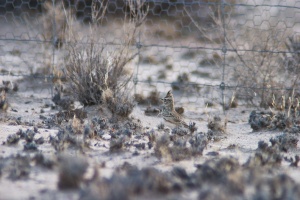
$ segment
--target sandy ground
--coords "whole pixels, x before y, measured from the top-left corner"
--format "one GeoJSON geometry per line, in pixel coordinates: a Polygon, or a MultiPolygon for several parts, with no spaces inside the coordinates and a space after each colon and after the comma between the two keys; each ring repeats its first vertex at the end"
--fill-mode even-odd
{"type": "MultiPolygon", "coordinates": [[[[118,153],[109,153],[109,139],[100,139],[92,140],[90,149],[85,150],[83,155],[86,159],[89,165],[84,177],[90,177],[94,167],[98,168],[101,177],[105,177],[109,178],[117,168],[127,162],[141,169],[148,167],[153,167],[163,172],[168,172],[174,167],[178,166],[183,168],[189,173],[195,172],[196,166],[216,156],[211,156],[210,152],[218,152],[218,158],[231,157],[235,158],[242,164],[246,162],[250,156],[252,156],[256,149],[259,141],[264,141],[268,143],[270,138],[282,134],[282,132],[266,131],[253,132],[248,122],[249,114],[254,108],[240,107],[226,111],[226,117],[221,111],[203,112],[192,112],[186,109],[185,116],[185,120],[195,121],[200,132],[207,132],[207,124],[210,117],[217,114],[228,120],[227,130],[225,136],[222,140],[216,142],[210,141],[204,150],[202,156],[176,162],[165,159],[159,159],[153,153],[153,149],[138,150],[134,147],[126,148],[126,150],[118,153]],[[238,148],[228,149],[228,145],[236,144],[238,148]],[[136,150],[140,153],[135,155],[136,150]],[[104,162],[105,166],[100,167],[104,162]]],[[[20,92],[9,95],[10,107],[7,112],[1,114],[1,133],[0,137],[1,147],[0,156],[2,160],[14,158],[17,155],[28,155],[32,157],[38,152],[42,153],[44,156],[55,160],[57,153],[54,149],[49,140],[50,135],[55,136],[57,129],[38,128],[38,134],[35,135],[36,138],[45,137],[45,143],[38,146],[38,151],[23,151],[25,142],[23,139],[16,145],[9,145],[5,144],[8,135],[15,133],[19,130],[33,129],[33,126],[24,125],[31,122],[35,126],[42,126],[43,122],[39,115],[47,116],[58,111],[45,108],[46,104],[51,103],[50,99],[27,95],[20,92]],[[17,117],[21,117],[21,126],[13,123],[17,117]],[[40,113],[40,109],[44,109],[44,113],[40,113]]],[[[3,167],[0,182],[0,189],[1,199],[78,199],[80,195],[77,190],[69,190],[65,191],[58,188],[59,172],[57,165],[51,169],[46,169],[42,167],[37,167],[32,161],[29,175],[25,178],[13,180],[8,176],[11,172],[11,168],[7,167],[3,167]]],[[[136,106],[131,116],[141,121],[145,131],[153,129],[157,129],[157,125],[163,122],[161,117],[151,116],[145,116],[144,111],[146,107],[140,106],[136,106]]],[[[291,176],[296,182],[300,183],[300,171],[296,168],[290,168],[288,162],[283,161],[281,167],[277,168],[278,173],[283,172],[291,176]]],[[[197,191],[187,193],[183,192],[179,197],[185,199],[193,199],[197,198],[197,191]]],[[[65,151],[69,154],[74,156],[83,154],[78,149],[70,149],[65,151]]],[[[299,148],[290,151],[284,155],[290,157],[299,154],[299,148]]],[[[146,143],[148,139],[143,138],[133,140],[146,143]]],[[[85,108],[88,110],[93,110],[96,108],[85,108]]],[[[97,110],[90,114],[97,114],[97,110]]],[[[10,164],[3,162],[5,166],[10,164]]]]}
{"type": "MultiPolygon", "coordinates": [[[[174,91],[176,105],[184,107],[184,118],[186,122],[196,122],[197,131],[188,136],[209,132],[208,123],[216,116],[221,117],[222,121],[227,121],[226,131],[218,141],[209,140],[201,155],[193,156],[177,161],[170,159],[169,155],[159,157],[155,149],[155,141],[152,148],[148,146],[150,140],[148,136],[153,133],[158,139],[174,127],[165,127],[164,131],[157,128],[164,121],[160,115],[145,116],[146,105],[136,105],[128,120],[122,120],[114,122],[103,106],[84,107],[88,117],[82,120],[81,127],[91,123],[94,118],[104,118],[107,122],[108,128],[100,131],[101,135],[88,140],[88,147],[79,145],[63,146],[63,150],[58,150],[53,143],[53,138],[57,136],[59,131],[73,123],[72,118],[60,125],[49,121],[62,109],[54,106],[51,95],[53,85],[51,81],[39,78],[8,76],[1,76],[0,81],[11,81],[19,84],[19,90],[15,92],[10,91],[7,95],[9,106],[7,112],[0,112],[0,199],[109,199],[116,199],[123,196],[105,196],[89,197],[86,193],[98,194],[98,190],[104,193],[115,186],[117,193],[124,190],[119,188],[133,183],[125,181],[116,186],[114,180],[124,176],[122,169],[129,165],[136,167],[141,171],[150,168],[158,169],[160,176],[171,174],[175,167],[179,167],[185,170],[192,178],[202,166],[213,160],[217,161],[226,158],[237,160],[239,169],[254,173],[245,178],[236,178],[236,182],[248,183],[240,194],[231,199],[254,199],[259,183],[266,180],[250,181],[251,177],[256,177],[254,171],[262,170],[262,177],[267,176],[273,178],[281,174],[287,175],[294,181],[291,187],[300,188],[300,171],[298,167],[291,167],[287,158],[293,158],[300,153],[299,147],[289,149],[287,152],[280,152],[282,160],[278,166],[267,168],[263,165],[253,169],[244,168],[244,164],[258,152],[258,142],[264,141],[271,147],[270,139],[282,135],[284,131],[272,130],[263,130],[254,132],[248,122],[251,111],[260,109],[244,105],[224,111],[220,105],[221,92],[219,88],[222,72],[222,65],[214,63],[210,65],[198,65],[201,61],[210,59],[217,54],[213,51],[204,51],[200,50],[190,51],[185,48],[150,48],[144,47],[142,51],[138,73],[136,66],[137,59],[131,64],[132,71],[138,74],[139,83],[136,87],[136,92],[145,96],[156,89],[160,97],[164,97],[167,91],[173,87],[165,82],[177,82],[178,76],[185,73],[189,75],[189,82],[203,84],[200,88],[192,87],[182,88],[178,91],[174,91]],[[64,190],[59,185],[63,166],[68,163],[62,156],[74,158],[80,158],[84,160],[79,166],[86,161],[87,165],[77,188],[64,190]],[[29,143],[23,138],[17,144],[9,145],[7,139],[9,135],[20,132],[20,128],[24,132],[28,130],[36,130],[34,139],[44,138],[44,142],[37,145],[37,150],[24,150],[24,146],[29,143]],[[126,143],[118,152],[110,152],[111,142],[120,129],[126,128],[126,124],[135,123],[140,128],[129,130],[133,132],[129,139],[125,137],[126,143]],[[43,156],[46,161],[39,161],[34,157],[39,154],[43,156]],[[207,102],[213,103],[212,107],[205,106],[207,102]],[[212,86],[203,87],[207,84],[212,86]]],[[[40,44],[33,44],[28,46],[22,42],[0,41],[0,49],[7,53],[0,58],[0,68],[6,72],[18,74],[28,74],[38,72],[48,67],[52,60],[51,53],[52,49],[40,44]]],[[[153,185],[149,189],[138,194],[131,195],[132,191],[124,191],[130,193],[127,199],[200,199],[200,194],[210,183],[203,182],[195,187],[191,187],[187,183],[182,190],[171,189],[165,193],[155,189],[153,185]]],[[[175,35],[172,27],[162,34],[158,31],[167,24],[162,20],[157,26],[148,28],[161,37],[148,39],[144,44],[156,42],[163,45],[175,45],[186,45],[193,48],[199,44],[189,37],[168,39],[168,34],[175,35]]],[[[60,61],[61,50],[57,50],[55,64],[59,67],[64,66],[60,61]]],[[[215,191],[220,187],[217,183],[215,187],[211,187],[211,194],[219,194],[215,191]]],[[[233,91],[225,91],[227,102],[233,91]]],[[[205,199],[222,199],[217,196],[209,196],[205,199]]],[[[74,136],[81,141],[83,134],[74,136]]],[[[142,38],[146,38],[150,35],[144,34],[142,38]]],[[[261,199],[270,199],[268,195],[261,199]]],[[[1,32],[9,32],[5,28],[1,32]]],[[[146,184],[144,179],[141,185],[146,184]]],[[[296,139],[300,139],[299,133],[296,139]]]]}

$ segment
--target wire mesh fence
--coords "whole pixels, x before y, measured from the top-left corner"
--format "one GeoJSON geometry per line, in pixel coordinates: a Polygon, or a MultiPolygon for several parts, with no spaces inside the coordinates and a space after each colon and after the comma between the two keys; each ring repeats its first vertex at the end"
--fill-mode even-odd
{"type": "MultiPolygon", "coordinates": [[[[217,104],[222,106],[224,110],[229,107],[234,105],[236,101],[267,107],[281,99],[291,97],[296,98],[300,95],[299,86],[299,54],[300,46],[299,35],[300,1],[269,1],[265,0],[255,1],[219,0],[179,0],[175,1],[153,0],[148,0],[134,13],[139,14],[143,11],[147,14],[128,45],[131,53],[127,56],[135,56],[128,64],[131,71],[132,81],[130,89],[136,93],[146,95],[152,91],[164,93],[170,89],[174,90],[177,100],[191,109],[217,104]]],[[[114,0],[107,1],[77,0],[69,1],[41,0],[21,0],[17,1],[1,0],[0,5],[0,73],[3,80],[40,79],[39,85],[46,82],[50,88],[59,80],[64,79],[68,56],[66,52],[66,47],[73,43],[86,45],[91,42],[89,34],[93,20],[93,9],[102,11],[103,17],[97,23],[99,28],[95,31],[96,39],[91,41],[96,45],[105,46],[108,55],[120,49],[128,33],[133,28],[129,25],[131,13],[128,1],[114,0]],[[72,35],[66,27],[72,25],[72,35]],[[106,5],[105,13],[102,5],[106,5]]]]}

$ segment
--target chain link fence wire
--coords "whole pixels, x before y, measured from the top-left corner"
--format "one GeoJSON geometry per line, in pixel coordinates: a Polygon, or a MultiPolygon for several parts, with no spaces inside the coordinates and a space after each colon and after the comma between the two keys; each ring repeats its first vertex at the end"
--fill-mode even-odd
{"type": "MultiPolygon", "coordinates": [[[[300,1],[272,1],[268,0],[250,1],[226,0],[177,0],[173,1],[157,0],[145,0],[139,12],[149,9],[147,16],[135,36],[130,49],[136,57],[130,64],[132,72],[132,89],[134,93],[146,96],[154,90],[162,97],[170,88],[174,91],[177,102],[192,109],[203,108],[221,104],[223,111],[238,104],[250,104],[266,108],[283,98],[296,97],[300,96],[299,85],[299,76],[300,46],[299,35],[300,1]]],[[[13,81],[23,79],[40,80],[36,87],[45,82],[50,89],[57,80],[63,79],[67,56],[65,49],[70,37],[66,31],[66,26],[71,23],[69,16],[74,16],[76,20],[72,21],[72,25],[79,36],[74,43],[85,44],[90,41],[88,37],[89,25],[92,21],[93,0],[56,1],[52,0],[0,0],[0,74],[3,80],[13,81]]],[[[102,10],[101,5],[107,5],[106,11],[102,20],[97,34],[101,36],[95,43],[106,46],[110,49],[119,48],[125,36],[123,30],[130,28],[125,26],[125,14],[130,15],[130,9],[126,1],[117,0],[101,1],[95,1],[98,9],[102,10]]],[[[51,88],[49,94],[53,95],[51,88]]]]}

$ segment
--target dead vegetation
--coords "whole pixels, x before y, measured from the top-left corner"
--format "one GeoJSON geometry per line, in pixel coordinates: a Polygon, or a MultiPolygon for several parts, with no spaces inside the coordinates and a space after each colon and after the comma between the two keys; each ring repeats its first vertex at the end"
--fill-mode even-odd
{"type": "MultiPolygon", "coordinates": [[[[24,147],[21,155],[5,156],[0,156],[0,177],[4,184],[7,178],[19,184],[26,181],[41,183],[45,189],[37,188],[39,197],[33,195],[29,198],[50,198],[65,199],[57,195],[62,193],[82,199],[187,199],[191,198],[210,199],[300,199],[300,185],[287,173],[297,167],[300,160],[298,154],[291,158],[284,157],[285,153],[297,150],[299,130],[298,108],[299,104],[296,94],[290,93],[291,98],[283,97],[281,102],[275,104],[275,94],[271,110],[262,112],[258,111],[251,113],[249,121],[253,130],[283,130],[287,133],[269,139],[271,145],[265,142],[259,142],[258,147],[245,164],[241,164],[235,157],[224,156],[227,150],[233,152],[233,155],[244,153],[245,149],[239,144],[233,144],[224,149],[224,144],[218,143],[222,148],[215,148],[211,141],[217,142],[231,134],[226,132],[226,122],[222,122],[219,116],[213,117],[208,123],[208,133],[198,132],[195,122],[190,123],[188,128],[177,127],[171,130],[166,129],[164,124],[159,124],[157,128],[153,127],[142,127],[141,122],[128,116],[131,112],[134,104],[132,98],[127,89],[131,80],[131,72],[127,70],[127,65],[135,55],[131,50],[115,51],[106,46],[101,46],[95,33],[98,25],[92,24],[90,33],[92,37],[86,40],[92,43],[84,44],[70,40],[61,48],[71,48],[70,52],[74,54],[66,58],[69,69],[66,73],[71,84],[71,91],[75,94],[73,99],[66,99],[59,94],[52,99],[56,106],[50,106],[52,110],[59,108],[59,112],[52,115],[53,110],[43,112],[39,119],[45,123],[47,129],[58,129],[55,134],[45,138],[40,135],[38,128],[21,129],[15,133],[9,135],[3,143],[3,155],[14,148],[24,147]],[[85,109],[75,109],[73,105],[75,99],[86,105],[100,104],[100,108],[107,107],[112,111],[112,117],[97,111],[96,116],[91,116],[85,109]],[[40,178],[46,171],[58,176],[57,189],[49,189],[40,178]],[[285,161],[289,162],[292,168],[281,164],[285,161]],[[123,55],[132,55],[128,61],[123,55]],[[121,65],[123,58],[127,64],[121,65]],[[117,69],[124,70],[119,75],[117,69]],[[44,155],[52,155],[50,159],[44,155]],[[188,166],[189,170],[180,166],[188,166]],[[71,64],[77,69],[72,70],[71,64]],[[111,175],[105,173],[111,171],[111,175]],[[68,189],[72,190],[60,192],[68,189]]],[[[135,96],[141,104],[159,105],[159,93],[155,89],[148,97],[135,96]]],[[[35,126],[35,122],[27,123],[25,117],[11,117],[16,123],[9,125],[35,126]]],[[[183,73],[177,77],[180,84],[191,84],[188,75],[183,73]]],[[[158,114],[160,110],[149,106],[145,112],[152,115],[158,114]]],[[[237,106],[236,98],[232,97],[228,108],[237,106]]],[[[223,58],[217,54],[213,57],[220,64],[223,58]]],[[[184,113],[184,109],[180,107],[175,110],[180,114],[184,113]]],[[[212,106],[211,102],[207,102],[207,106],[212,106]]],[[[250,146],[247,152],[252,151],[250,146]]],[[[134,38],[130,41],[135,43],[134,38]]],[[[222,1],[211,1],[218,3],[222,1]]],[[[7,102],[6,97],[3,102],[7,102]]]]}
{"type": "Polygon", "coordinates": [[[299,120],[298,112],[292,115],[290,114],[286,111],[257,111],[253,110],[250,114],[248,122],[253,130],[253,131],[268,130],[279,130],[287,132],[287,133],[298,134],[299,130],[299,124],[300,118],[299,120]]]}
{"type": "Polygon", "coordinates": [[[65,15],[69,15],[71,14],[71,10],[64,10],[65,6],[63,1],[55,3],[55,7],[53,7],[53,2],[48,1],[42,4],[43,8],[43,14],[41,20],[43,24],[42,31],[42,36],[44,40],[49,41],[53,41],[53,45],[57,48],[61,48],[65,40],[67,24],[67,19],[65,15]],[[55,18],[55,24],[50,20],[48,19],[53,19],[54,16],[55,18]]]}
{"type": "MultiPolygon", "coordinates": [[[[262,23],[258,25],[249,23],[246,27],[243,23],[242,28],[236,28],[241,24],[235,15],[239,12],[229,5],[225,5],[223,10],[220,4],[211,4],[208,12],[212,22],[211,26],[205,26],[193,15],[193,11],[187,6],[184,10],[198,30],[205,42],[213,46],[222,48],[222,51],[213,54],[212,58],[200,61],[200,65],[214,65],[221,69],[223,65],[230,65],[230,69],[226,75],[229,80],[225,83],[228,89],[233,90],[235,94],[235,100],[242,100],[253,105],[265,108],[272,106],[273,99],[279,100],[283,95],[285,99],[294,98],[297,92],[293,91],[299,86],[299,70],[299,54],[297,52],[299,48],[299,38],[292,29],[280,23],[274,24],[268,24],[262,23]],[[225,54],[225,61],[222,54],[225,54]],[[230,53],[226,49],[231,49],[230,53]],[[225,30],[227,34],[223,34],[225,30]]],[[[268,20],[269,13],[265,12],[263,16],[268,20]]]]}
{"type": "Polygon", "coordinates": [[[68,52],[66,59],[66,65],[65,72],[67,77],[70,82],[70,86],[74,94],[76,99],[84,105],[92,105],[107,104],[107,107],[115,114],[126,117],[130,114],[134,105],[133,104],[131,95],[128,91],[128,85],[132,77],[132,72],[128,65],[133,60],[137,54],[131,50],[131,45],[135,42],[136,34],[148,11],[139,12],[143,5],[141,1],[127,1],[129,7],[131,12],[129,16],[125,16],[124,23],[124,29],[123,37],[117,47],[107,45],[101,41],[102,36],[98,34],[97,30],[99,29],[106,11],[105,2],[101,3],[100,8],[93,4],[92,17],[92,21],[90,25],[90,31],[86,38],[86,42],[79,39],[78,30],[74,30],[72,18],[68,19],[67,30],[68,35],[66,49],[68,52]]]}
{"type": "Polygon", "coordinates": [[[285,133],[283,134],[278,136],[274,138],[271,138],[270,141],[272,144],[272,146],[276,146],[278,147],[280,151],[287,152],[291,149],[293,149],[292,150],[297,148],[297,144],[299,140],[297,137],[297,136],[291,134],[285,133]]]}
{"type": "Polygon", "coordinates": [[[245,164],[245,166],[253,168],[254,167],[259,167],[259,166],[267,168],[278,167],[280,166],[283,159],[283,155],[281,154],[280,150],[277,145],[274,145],[270,146],[266,143],[262,141],[261,140],[258,144],[258,147],[254,156],[251,156],[245,164]]]}
{"type": "Polygon", "coordinates": [[[185,132],[183,136],[182,134],[182,130],[179,135],[178,133],[172,131],[172,135],[170,136],[166,134],[165,134],[159,138],[155,139],[155,145],[154,152],[155,156],[163,160],[170,161],[178,161],[192,158],[193,157],[201,156],[203,151],[206,146],[208,142],[206,135],[202,133],[197,133],[194,135],[188,135],[185,132]]]}
{"type": "MultiPolygon", "coordinates": [[[[288,197],[294,199],[299,198],[299,184],[294,181],[290,176],[283,174],[278,174],[274,175],[274,169],[280,165],[274,165],[273,169],[263,165],[257,165],[241,164],[235,159],[231,157],[225,157],[207,160],[203,163],[196,166],[197,170],[191,173],[187,172],[184,168],[178,167],[173,167],[169,172],[162,172],[153,168],[139,168],[126,162],[115,170],[112,176],[108,179],[98,176],[95,171],[93,180],[82,184],[86,184],[81,193],[81,197],[91,199],[104,198],[102,199],[114,198],[118,199],[145,198],[152,196],[160,196],[174,198],[183,198],[182,192],[196,189],[198,199],[230,199],[243,198],[250,199],[263,198],[270,199],[277,198],[284,199],[288,197]],[[263,186],[267,190],[262,190],[263,186]],[[253,188],[249,192],[248,188],[253,188]],[[276,191],[275,195],[272,191],[276,191]]],[[[260,162],[254,158],[253,161],[260,162]]],[[[267,163],[271,164],[271,159],[267,163]]]]}
{"type": "Polygon", "coordinates": [[[8,135],[6,142],[3,142],[3,145],[13,145],[17,146],[20,140],[24,140],[23,150],[26,151],[36,151],[38,150],[38,146],[43,144],[44,142],[45,141],[43,136],[35,137],[38,132],[38,129],[36,128],[32,129],[34,130],[30,129],[24,130],[20,129],[15,133],[8,135]]]}
{"type": "Polygon", "coordinates": [[[225,138],[226,134],[225,135],[226,131],[227,121],[226,120],[222,121],[221,117],[217,116],[214,116],[208,123],[207,127],[208,127],[207,137],[209,140],[218,141],[224,138],[225,138]]]}

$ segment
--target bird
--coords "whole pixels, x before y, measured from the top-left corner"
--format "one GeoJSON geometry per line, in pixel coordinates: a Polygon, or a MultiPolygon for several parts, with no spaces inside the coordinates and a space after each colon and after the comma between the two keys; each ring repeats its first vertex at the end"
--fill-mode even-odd
{"type": "Polygon", "coordinates": [[[2,111],[6,112],[9,106],[6,96],[6,91],[4,90],[3,89],[0,95],[0,110],[4,110],[2,111]]]}
{"type": "Polygon", "coordinates": [[[172,124],[176,124],[174,125],[179,126],[183,125],[186,128],[190,127],[189,126],[184,120],[183,122],[182,116],[177,113],[175,109],[174,102],[174,98],[171,90],[169,91],[168,91],[165,97],[160,99],[164,102],[163,103],[162,109],[160,114],[163,116],[164,120],[172,124]]]}

